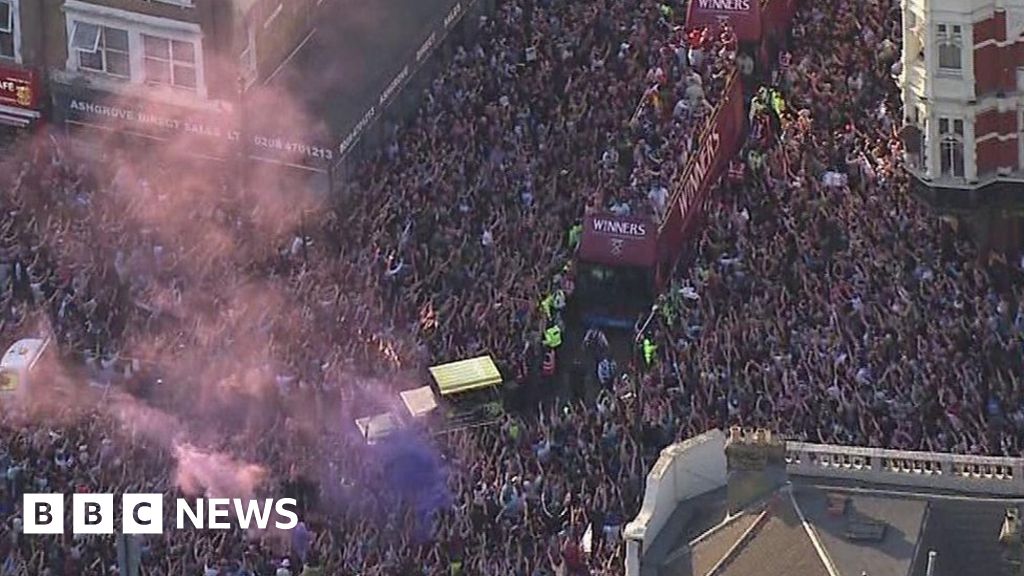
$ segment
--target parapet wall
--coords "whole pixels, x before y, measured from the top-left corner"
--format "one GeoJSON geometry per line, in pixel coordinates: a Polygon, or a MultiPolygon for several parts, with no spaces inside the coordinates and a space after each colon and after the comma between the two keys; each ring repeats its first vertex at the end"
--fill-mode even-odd
{"type": "MultiPolygon", "coordinates": [[[[848,480],[899,487],[917,487],[929,490],[947,490],[962,494],[1016,497],[1024,497],[1024,459],[918,452],[787,442],[785,454],[786,475],[791,476],[848,480]]],[[[665,448],[648,475],[642,508],[636,518],[625,527],[626,576],[639,576],[642,559],[646,550],[663,529],[668,519],[682,502],[727,485],[726,435],[721,430],[713,430],[694,438],[665,448]]],[[[751,435],[745,431],[740,434],[745,438],[751,435]]],[[[731,431],[734,442],[738,432],[731,431]]]]}
{"type": "Polygon", "coordinates": [[[624,536],[626,543],[626,576],[640,576],[640,562],[645,550],[645,544],[649,546],[661,531],[679,503],[726,486],[728,477],[725,449],[726,437],[722,431],[716,429],[680,443],[665,447],[647,477],[642,507],[636,518],[625,527],[624,536]]]}
{"type": "Polygon", "coordinates": [[[814,444],[790,441],[786,445],[786,469],[790,476],[859,480],[872,483],[926,488],[932,490],[949,490],[976,495],[1024,496],[1024,458],[987,457],[926,452],[917,452],[814,444]]]}

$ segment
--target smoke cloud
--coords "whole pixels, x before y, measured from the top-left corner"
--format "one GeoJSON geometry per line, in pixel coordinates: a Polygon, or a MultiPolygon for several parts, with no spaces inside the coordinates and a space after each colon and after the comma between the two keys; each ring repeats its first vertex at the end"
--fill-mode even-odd
{"type": "MultiPolygon", "coordinates": [[[[175,485],[185,493],[221,497],[247,497],[296,471],[322,481],[326,491],[348,498],[352,489],[371,491],[383,481],[390,492],[373,501],[415,501],[418,513],[426,517],[446,502],[444,463],[431,443],[421,435],[369,449],[350,424],[354,418],[391,408],[395,382],[369,380],[350,366],[367,364],[364,358],[348,358],[335,333],[348,329],[391,366],[402,365],[410,338],[380,317],[382,296],[344,270],[382,257],[376,254],[343,261],[363,247],[329,248],[319,239],[304,241],[322,221],[335,217],[311,184],[310,174],[283,165],[304,163],[306,151],[274,149],[275,164],[259,161],[241,163],[232,149],[217,151],[218,160],[202,157],[208,143],[196,134],[168,132],[161,142],[135,140],[121,133],[75,132],[80,143],[54,152],[52,142],[37,143],[6,163],[19,183],[14,190],[34,226],[32,243],[51,260],[56,277],[74,293],[73,306],[87,309],[88,324],[100,327],[100,336],[82,333],[83,318],[59,319],[53,331],[63,349],[85,348],[98,372],[128,372],[146,383],[145,391],[92,390],[76,368],[65,375],[69,388],[81,390],[82,400],[118,422],[129,439],[141,438],[167,452],[175,485]],[[321,379],[331,385],[325,392],[312,389],[321,379]]],[[[323,124],[310,118],[300,97],[273,86],[247,97],[253,110],[239,138],[249,143],[256,132],[273,135],[278,126],[281,140],[309,142],[325,132],[323,124]]],[[[168,105],[186,110],[191,102],[149,103],[111,98],[102,105],[128,108],[144,116],[168,116],[168,105]]],[[[66,407],[67,397],[41,389],[33,391],[41,402],[66,407]]],[[[57,294],[48,315],[70,309],[57,294]]],[[[43,410],[37,418],[52,423],[53,413],[43,410]]],[[[254,143],[248,152],[265,156],[254,143]]]]}
{"type": "Polygon", "coordinates": [[[177,467],[175,474],[175,484],[186,494],[192,496],[202,495],[209,498],[226,497],[241,498],[252,497],[266,476],[266,471],[263,467],[238,461],[224,454],[207,452],[185,443],[174,445],[174,450],[177,467]]]}

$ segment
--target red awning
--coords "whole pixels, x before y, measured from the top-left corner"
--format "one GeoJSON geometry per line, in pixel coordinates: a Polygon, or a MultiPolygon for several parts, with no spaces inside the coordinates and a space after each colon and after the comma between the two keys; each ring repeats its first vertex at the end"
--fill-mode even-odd
{"type": "Polygon", "coordinates": [[[652,267],[656,264],[657,250],[657,226],[651,221],[639,218],[621,217],[610,214],[593,214],[585,217],[578,255],[580,260],[588,263],[619,267],[652,267]]]}
{"type": "Polygon", "coordinates": [[[690,27],[696,27],[707,26],[715,30],[722,22],[727,22],[732,26],[740,42],[760,41],[761,37],[761,0],[690,0],[686,25],[690,27]]]}

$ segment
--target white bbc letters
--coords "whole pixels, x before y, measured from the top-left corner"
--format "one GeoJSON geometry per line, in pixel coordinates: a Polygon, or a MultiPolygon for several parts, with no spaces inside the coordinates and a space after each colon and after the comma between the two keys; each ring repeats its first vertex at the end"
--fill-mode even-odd
{"type": "MultiPolygon", "coordinates": [[[[275,518],[273,525],[280,530],[290,530],[299,525],[295,499],[260,500],[229,498],[196,499],[194,509],[187,500],[178,498],[176,502],[176,526],[178,530],[186,529],[186,517],[191,521],[192,529],[229,530],[236,522],[244,529],[266,530],[275,518]]],[[[118,510],[114,494],[77,493],[72,495],[72,525],[74,534],[114,534],[114,525],[118,510]]],[[[162,534],[164,530],[164,495],[129,493],[121,495],[121,531],[125,534],[162,534]]],[[[64,494],[24,494],[22,516],[24,534],[64,534],[64,494]]]]}
{"type": "Polygon", "coordinates": [[[212,498],[207,501],[209,506],[208,513],[209,517],[208,524],[208,529],[230,529],[231,525],[226,521],[220,521],[221,518],[227,519],[230,515],[230,506],[231,500],[226,498],[212,498]]]}
{"type": "Polygon", "coordinates": [[[122,531],[126,534],[163,534],[163,498],[161,494],[124,494],[122,500],[122,531]]]}
{"type": "Polygon", "coordinates": [[[64,498],[62,494],[33,494],[25,493],[23,497],[23,533],[28,534],[64,534],[64,498]]]}
{"type": "Polygon", "coordinates": [[[113,494],[75,493],[72,498],[72,512],[73,534],[113,534],[115,510],[113,494]]]}

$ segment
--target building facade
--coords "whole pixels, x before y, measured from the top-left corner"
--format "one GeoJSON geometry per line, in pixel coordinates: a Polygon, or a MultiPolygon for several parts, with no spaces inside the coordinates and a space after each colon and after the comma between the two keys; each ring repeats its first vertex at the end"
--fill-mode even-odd
{"type": "MultiPolygon", "coordinates": [[[[312,26],[317,8],[324,0],[43,0],[46,14],[46,48],[52,78],[59,83],[84,85],[109,92],[136,94],[151,99],[195,104],[230,103],[237,100],[241,86],[250,86],[282,63],[312,26]]],[[[9,2],[27,4],[26,0],[3,0],[9,2]]]]}
{"type": "Polygon", "coordinates": [[[39,120],[43,101],[41,71],[45,66],[41,41],[42,37],[40,20],[42,12],[38,3],[27,0],[0,0],[0,138],[12,136],[20,129],[29,127],[39,120]]]}
{"type": "Polygon", "coordinates": [[[138,143],[175,139],[184,131],[201,140],[182,148],[219,159],[231,154],[244,158],[246,148],[257,158],[328,174],[327,166],[343,171],[343,159],[362,142],[375,141],[374,135],[387,132],[380,126],[414,110],[422,87],[429,85],[436,53],[451,55],[451,46],[467,38],[493,9],[493,0],[385,0],[360,6],[357,15],[350,4],[337,0],[0,0],[0,120],[24,126],[36,118],[84,143],[90,135],[106,140],[129,140],[122,147],[132,149],[138,143]]]}
{"type": "Polygon", "coordinates": [[[904,40],[902,66],[899,75],[904,100],[904,138],[908,166],[920,194],[941,208],[973,216],[974,229],[996,244],[1005,248],[1020,244],[1024,235],[1015,213],[1024,205],[1024,118],[1024,0],[902,0],[904,40]]]}
{"type": "Polygon", "coordinates": [[[908,142],[909,166],[915,175],[932,186],[959,189],[977,189],[998,180],[1008,180],[1018,176],[1024,163],[1024,148],[1019,137],[1024,90],[1024,0],[903,0],[904,45],[901,76],[906,121],[912,129],[909,134],[920,138],[920,142],[908,142]]]}
{"type": "Polygon", "coordinates": [[[261,75],[272,73],[301,42],[304,31],[314,20],[314,11],[324,0],[35,0],[42,3],[44,48],[54,124],[88,147],[100,140],[108,150],[113,143],[130,149],[147,143],[173,141],[190,154],[220,160],[243,156],[323,172],[333,156],[331,146],[299,128],[300,122],[276,122],[276,116],[247,108],[274,107],[256,93],[261,75]]]}

